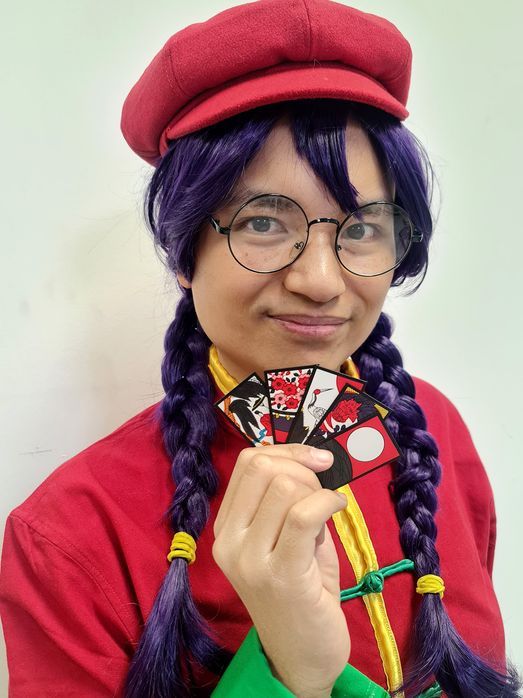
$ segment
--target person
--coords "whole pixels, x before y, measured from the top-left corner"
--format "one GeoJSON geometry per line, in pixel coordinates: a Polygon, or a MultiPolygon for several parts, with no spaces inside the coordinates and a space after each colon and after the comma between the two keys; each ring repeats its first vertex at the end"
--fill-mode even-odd
{"type": "Polygon", "coordinates": [[[124,106],[121,130],[134,151],[155,167],[146,195],[146,213],[155,241],[180,286],[181,298],[166,337],[162,375],[165,397],[57,469],[7,520],[0,596],[13,696],[126,696],[132,698],[188,696],[385,696],[391,694],[485,698],[518,696],[518,678],[506,663],[501,617],[492,584],[495,516],[490,485],[464,422],[449,400],[428,383],[410,376],[391,338],[392,322],[381,310],[389,288],[411,283],[414,291],[425,277],[432,230],[430,207],[431,166],[421,146],[404,125],[411,69],[410,44],[390,22],[329,0],[263,0],[232,8],[172,36],[133,87],[124,106]],[[332,455],[299,443],[251,447],[212,405],[249,375],[280,367],[313,364],[362,378],[366,392],[392,410],[385,420],[403,455],[337,492],[322,488],[316,475],[332,467],[332,455]]]}

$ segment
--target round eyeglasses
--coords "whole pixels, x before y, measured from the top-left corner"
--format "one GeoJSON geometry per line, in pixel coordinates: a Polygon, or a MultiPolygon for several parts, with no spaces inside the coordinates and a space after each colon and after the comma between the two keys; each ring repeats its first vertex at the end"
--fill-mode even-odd
{"type": "Polygon", "coordinates": [[[412,244],[423,240],[423,234],[415,228],[407,213],[399,206],[391,202],[377,201],[363,205],[350,214],[341,222],[332,218],[319,218],[309,221],[302,207],[289,197],[277,194],[261,194],[245,202],[233,216],[229,226],[221,226],[219,220],[211,216],[210,223],[218,233],[228,236],[228,243],[231,254],[242,267],[257,273],[269,273],[278,271],[290,265],[300,256],[307,244],[311,226],[318,223],[330,223],[336,225],[335,252],[339,261],[344,268],[355,275],[368,277],[381,275],[398,267],[405,258],[412,244]]]}

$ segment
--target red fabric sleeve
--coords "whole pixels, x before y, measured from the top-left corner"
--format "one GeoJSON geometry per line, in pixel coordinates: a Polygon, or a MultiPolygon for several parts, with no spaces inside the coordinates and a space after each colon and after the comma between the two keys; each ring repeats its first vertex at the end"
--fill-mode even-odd
{"type": "Polygon", "coordinates": [[[428,429],[435,437],[439,448],[439,459],[442,465],[442,476],[438,491],[439,508],[435,518],[438,528],[437,548],[441,559],[441,575],[444,579],[446,588],[444,604],[456,628],[471,649],[493,666],[504,671],[506,666],[504,630],[500,610],[493,586],[492,574],[496,539],[496,518],[492,488],[486,471],[468,428],[456,407],[441,393],[424,381],[416,379],[416,398],[426,414],[428,429]],[[475,580],[473,584],[466,583],[471,579],[475,580]]]}
{"type": "Polygon", "coordinates": [[[2,582],[0,597],[10,676],[9,698],[105,698],[122,695],[121,686],[128,668],[131,645],[128,632],[99,581],[70,552],[63,550],[13,513],[7,521],[2,560],[2,582]]]}
{"type": "Polygon", "coordinates": [[[490,532],[487,553],[487,567],[489,574],[492,580],[495,549],[497,532],[497,523],[495,507],[494,502],[492,498],[491,502],[490,513],[490,532]]]}

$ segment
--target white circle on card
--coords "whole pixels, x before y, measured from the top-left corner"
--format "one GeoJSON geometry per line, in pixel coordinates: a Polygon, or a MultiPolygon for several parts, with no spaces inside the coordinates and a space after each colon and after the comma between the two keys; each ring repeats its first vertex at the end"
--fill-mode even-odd
{"type": "Polygon", "coordinates": [[[376,458],[383,452],[385,445],[385,441],[383,435],[376,429],[372,427],[366,427],[362,426],[351,433],[347,440],[347,450],[350,456],[357,460],[364,462],[372,461],[376,458]]]}

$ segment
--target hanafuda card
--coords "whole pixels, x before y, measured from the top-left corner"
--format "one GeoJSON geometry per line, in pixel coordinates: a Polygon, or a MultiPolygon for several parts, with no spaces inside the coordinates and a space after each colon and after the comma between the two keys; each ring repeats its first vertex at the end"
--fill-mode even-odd
{"type": "Polygon", "coordinates": [[[359,478],[384,465],[391,462],[401,455],[400,449],[385,425],[380,415],[375,416],[344,431],[323,442],[319,447],[331,451],[334,456],[333,466],[328,470],[317,474],[323,487],[333,489],[359,478]]]}
{"type": "Polygon", "coordinates": [[[389,412],[388,408],[380,403],[370,396],[347,386],[342,393],[338,395],[329,409],[307,439],[306,443],[316,446],[324,440],[329,438],[379,413],[384,419],[389,412]]]}
{"type": "Polygon", "coordinates": [[[247,440],[255,446],[272,445],[274,442],[273,438],[268,396],[265,384],[254,372],[215,404],[228,418],[247,440]]]}
{"type": "Polygon", "coordinates": [[[335,489],[388,463],[402,454],[383,421],[391,410],[364,392],[364,381],[312,365],[278,369],[265,372],[265,383],[255,374],[251,375],[215,404],[254,447],[289,442],[305,443],[331,451],[335,457],[331,469],[317,475],[324,487],[335,489]]]}
{"type": "Polygon", "coordinates": [[[316,367],[313,372],[300,403],[287,438],[287,442],[304,443],[324,417],[340,394],[349,386],[360,390],[366,385],[364,381],[339,373],[318,367],[316,367]]]}
{"type": "Polygon", "coordinates": [[[265,371],[265,378],[268,389],[272,428],[274,443],[283,443],[287,441],[290,430],[301,403],[314,370],[315,365],[265,371]]]}

